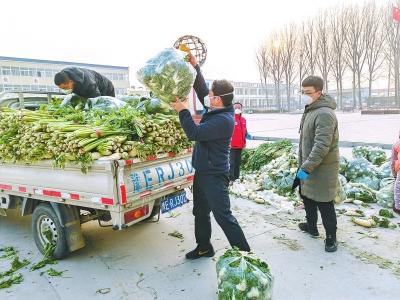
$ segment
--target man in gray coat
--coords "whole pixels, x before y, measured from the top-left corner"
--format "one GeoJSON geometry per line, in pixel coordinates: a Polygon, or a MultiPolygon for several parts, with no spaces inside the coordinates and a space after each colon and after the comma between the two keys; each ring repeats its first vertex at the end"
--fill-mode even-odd
{"type": "Polygon", "coordinates": [[[309,76],[302,83],[302,93],[310,97],[311,101],[305,108],[300,127],[299,166],[297,177],[300,181],[299,193],[303,200],[306,213],[306,223],[300,223],[298,228],[314,237],[320,236],[317,228],[318,208],[321,214],[322,220],[326,233],[325,251],[334,253],[337,249],[336,233],[337,229],[337,222],[334,204],[334,199],[336,195],[338,186],[339,162],[339,153],[338,142],[339,136],[337,119],[335,114],[336,104],[332,98],[322,93],[324,82],[320,77],[314,76],[309,76]]]}

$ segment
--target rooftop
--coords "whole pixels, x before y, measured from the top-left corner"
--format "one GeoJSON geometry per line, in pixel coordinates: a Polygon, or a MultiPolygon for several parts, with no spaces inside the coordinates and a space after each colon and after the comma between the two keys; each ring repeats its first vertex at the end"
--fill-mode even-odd
{"type": "Polygon", "coordinates": [[[38,63],[49,64],[70,65],[86,67],[97,67],[102,68],[119,69],[128,70],[129,68],[130,67],[120,66],[106,65],[96,64],[80,63],[76,62],[64,61],[44,60],[38,59],[22,58],[12,57],[0,56],[0,61],[16,61],[25,62],[38,63]]]}

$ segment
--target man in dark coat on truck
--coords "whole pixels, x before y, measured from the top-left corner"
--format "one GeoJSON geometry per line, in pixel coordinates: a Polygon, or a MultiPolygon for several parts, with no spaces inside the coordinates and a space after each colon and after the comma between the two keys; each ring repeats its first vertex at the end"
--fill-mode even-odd
{"type": "Polygon", "coordinates": [[[195,57],[189,54],[189,61],[198,73],[193,86],[201,103],[205,106],[206,112],[203,116],[199,125],[195,124],[185,101],[179,101],[172,103],[173,108],[179,113],[180,122],[189,140],[196,142],[194,147],[192,162],[195,171],[193,187],[193,213],[195,217],[195,234],[197,246],[194,250],[186,254],[186,259],[196,259],[202,257],[211,257],[215,255],[211,240],[211,227],[210,212],[212,212],[217,222],[223,230],[231,246],[236,247],[243,251],[250,251],[250,247],[238,222],[230,210],[230,202],[228,190],[229,182],[229,161],[230,143],[234,127],[234,110],[232,104],[234,88],[227,80],[218,80],[214,81],[210,90],[208,89],[195,57]]]}
{"type": "Polygon", "coordinates": [[[108,96],[115,97],[115,92],[114,87],[112,82],[104,76],[93,70],[83,68],[75,67],[67,67],[55,75],[54,80],[55,84],[67,94],[73,93],[81,97],[86,98],[93,98],[101,96],[108,96]]]}

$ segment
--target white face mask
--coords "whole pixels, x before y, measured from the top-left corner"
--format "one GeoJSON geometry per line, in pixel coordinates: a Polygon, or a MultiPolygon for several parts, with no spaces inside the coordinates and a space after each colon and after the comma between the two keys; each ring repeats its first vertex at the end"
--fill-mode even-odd
{"type": "Polygon", "coordinates": [[[208,95],[204,97],[204,106],[208,108],[211,108],[211,101],[209,96],[208,95]]]}
{"type": "Polygon", "coordinates": [[[235,114],[242,114],[242,110],[237,108],[236,110],[235,108],[235,114]]]}
{"type": "Polygon", "coordinates": [[[66,94],[71,94],[73,91],[73,89],[60,89],[66,94]]]}

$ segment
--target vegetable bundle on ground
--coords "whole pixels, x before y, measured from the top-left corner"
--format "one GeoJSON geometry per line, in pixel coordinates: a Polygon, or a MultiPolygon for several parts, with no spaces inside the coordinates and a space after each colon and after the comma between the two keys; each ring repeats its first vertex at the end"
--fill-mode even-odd
{"type": "Polygon", "coordinates": [[[243,300],[247,299],[262,300],[269,300],[272,298],[273,278],[267,263],[247,253],[241,252],[235,249],[229,249],[218,260],[216,266],[218,281],[218,300],[243,300]]]}
{"type": "Polygon", "coordinates": [[[148,61],[137,73],[138,80],[153,92],[156,97],[168,103],[176,101],[176,97],[183,99],[187,97],[193,85],[196,75],[195,69],[187,62],[186,57],[187,53],[173,48],[166,48],[157,55],[148,61]]]}
{"type": "Polygon", "coordinates": [[[17,162],[30,163],[48,159],[52,159],[55,166],[62,167],[68,162],[79,163],[84,171],[90,166],[93,160],[113,160],[133,158],[144,158],[161,153],[178,153],[192,146],[187,139],[176,115],[168,115],[158,114],[150,115],[145,111],[139,111],[134,107],[128,104],[119,109],[110,110],[94,109],[87,111],[76,110],[71,107],[61,107],[56,104],[51,104],[38,111],[24,110],[20,111],[7,108],[2,108],[0,112],[0,160],[6,162],[17,162]]]}

